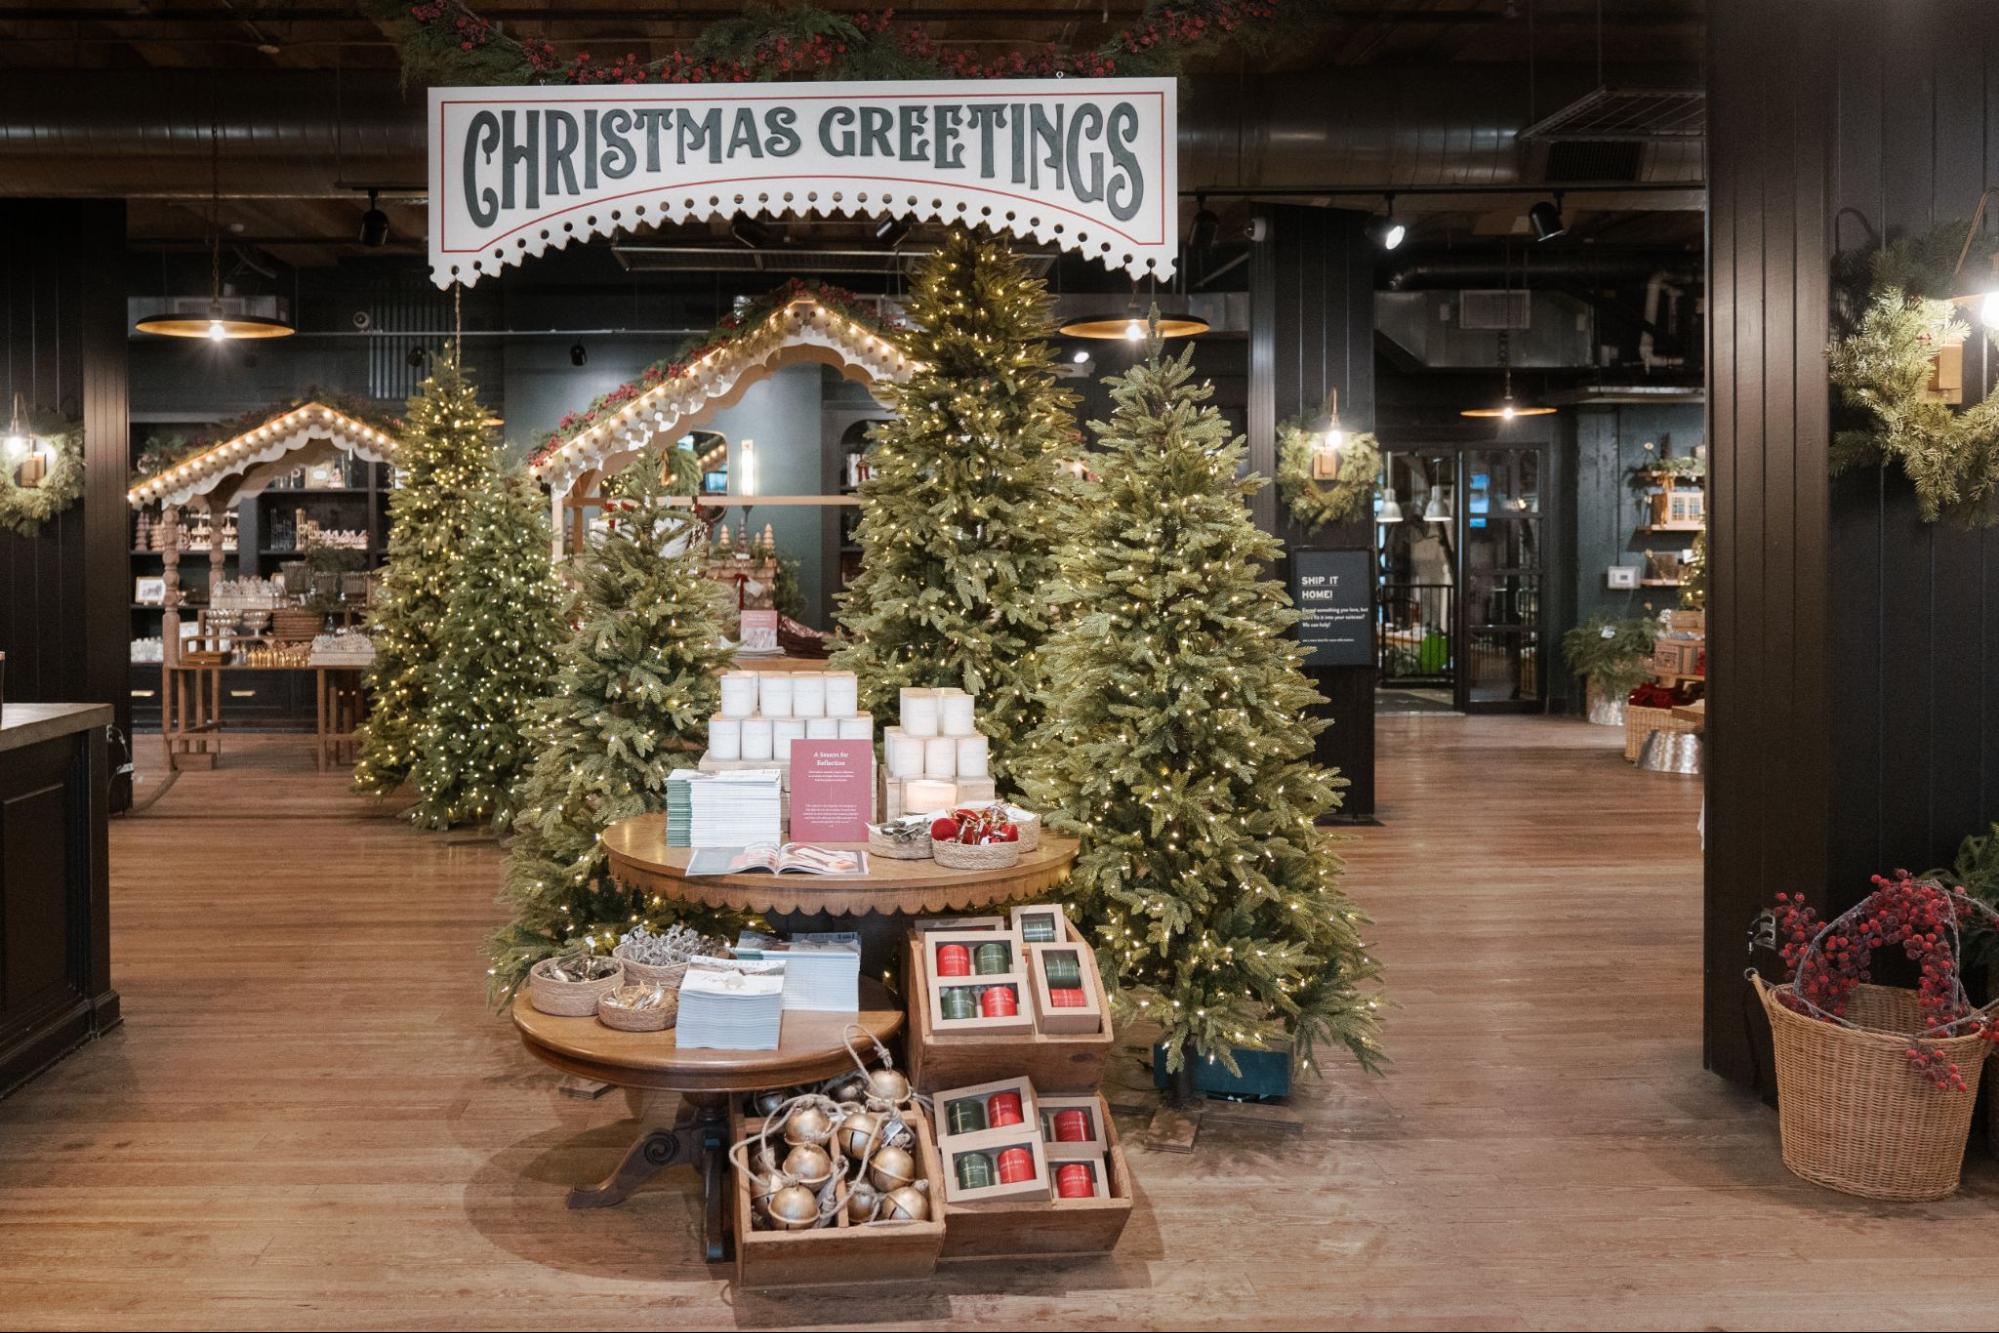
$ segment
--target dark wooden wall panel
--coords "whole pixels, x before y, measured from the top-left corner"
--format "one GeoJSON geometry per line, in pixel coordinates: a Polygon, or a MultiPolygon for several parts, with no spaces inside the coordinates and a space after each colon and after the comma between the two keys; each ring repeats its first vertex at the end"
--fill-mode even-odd
{"type": "MultiPolygon", "coordinates": [[[[1338,389],[1342,424],[1352,432],[1375,428],[1374,342],[1374,268],[1377,252],[1365,235],[1366,215],[1322,208],[1270,205],[1256,210],[1266,236],[1252,250],[1250,283],[1252,308],[1248,403],[1249,467],[1266,478],[1275,475],[1275,423],[1322,408],[1329,390],[1338,389]]],[[[1342,817],[1365,821],[1374,815],[1374,669],[1370,667],[1315,669],[1309,673],[1328,702],[1319,711],[1333,723],[1319,738],[1318,759],[1339,768],[1350,782],[1342,803],[1342,817]]],[[[1275,485],[1260,489],[1252,503],[1257,522],[1292,546],[1373,550],[1374,529],[1370,521],[1319,529],[1307,535],[1281,517],[1275,485]]]]}
{"type": "Polygon", "coordinates": [[[123,284],[125,218],[123,201],[0,201],[0,358],[0,418],[11,410],[12,394],[19,390],[29,408],[84,420],[86,495],[31,536],[0,534],[0,652],[7,653],[6,696],[20,700],[112,703],[129,733],[129,522],[124,497],[129,468],[126,311],[123,284]]]}
{"type": "MultiPolygon", "coordinates": [[[[1919,522],[1911,488],[1897,471],[1872,470],[1829,481],[1826,468],[1832,414],[1824,351],[1829,331],[1829,277],[1834,257],[1969,214],[1985,186],[1999,180],[1999,7],[1966,0],[1716,0],[1710,28],[1710,447],[1714,465],[1713,570],[1707,893],[1707,1061],[1722,1075],[1767,1086],[1761,1021],[1743,1001],[1744,928],[1779,889],[1804,889],[1835,910],[1864,894],[1870,873],[1947,861],[1960,837],[1999,814],[1999,718],[1989,700],[1999,685],[1998,537],[1919,522]]],[[[1991,350],[1978,338],[1968,347],[1968,380],[1989,387],[1991,350]]]]}

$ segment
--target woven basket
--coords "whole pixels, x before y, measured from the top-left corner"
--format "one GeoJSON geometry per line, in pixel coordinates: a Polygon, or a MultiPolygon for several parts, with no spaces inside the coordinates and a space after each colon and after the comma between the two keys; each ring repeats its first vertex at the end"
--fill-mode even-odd
{"type": "Polygon", "coordinates": [[[600,998],[624,983],[623,963],[610,976],[587,982],[565,982],[555,980],[545,975],[545,970],[556,960],[544,959],[532,968],[530,974],[530,1003],[539,1012],[557,1016],[585,1017],[597,1014],[600,998]]]}
{"type": "Polygon", "coordinates": [[[678,998],[671,993],[663,1005],[651,1008],[633,1009],[610,1004],[608,995],[600,999],[596,1011],[598,1019],[603,1025],[620,1031],[643,1032],[661,1031],[673,1026],[677,1020],[678,998]]]}
{"type": "Polygon", "coordinates": [[[1672,709],[1641,706],[1627,703],[1625,707],[1625,736],[1624,757],[1629,762],[1635,762],[1641,753],[1646,737],[1653,732],[1661,730],[1678,733],[1692,732],[1699,728],[1695,722],[1675,716],[1672,709]]]}
{"type": "Polygon", "coordinates": [[[871,824],[867,844],[869,853],[888,859],[903,860],[927,860],[932,858],[933,844],[927,834],[911,842],[900,843],[884,838],[871,824]]]}
{"type": "Polygon", "coordinates": [[[1020,842],[969,845],[943,841],[933,841],[932,856],[936,863],[951,869],[978,871],[1005,869],[1018,863],[1021,850],[1020,842]]]}
{"type": "Polygon", "coordinates": [[[1784,1166],[1803,1179],[1846,1193],[1883,1200],[1929,1200],[1948,1196],[1957,1190],[1969,1127],[1990,1042],[1982,1035],[1927,1040],[1925,1044],[1960,1066],[1966,1086],[1963,1092],[1938,1088],[1908,1063],[1905,1051],[1923,1024],[1913,990],[1862,984],[1856,988],[1845,1017],[1865,1032],[1799,1014],[1780,1002],[1778,993],[1790,990],[1751,976],[1771,1024],[1778,1081],[1780,1131],[1784,1166]]]}
{"type": "Polygon", "coordinates": [[[620,944],[613,951],[612,956],[621,963],[628,983],[661,984],[676,993],[687,969],[685,962],[661,966],[648,964],[631,959],[626,952],[627,946],[620,944]]]}
{"type": "Polygon", "coordinates": [[[1031,852],[1038,849],[1041,830],[1041,819],[1039,815],[1029,812],[1022,811],[1011,817],[1018,832],[1017,846],[1022,853],[1031,852]]]}

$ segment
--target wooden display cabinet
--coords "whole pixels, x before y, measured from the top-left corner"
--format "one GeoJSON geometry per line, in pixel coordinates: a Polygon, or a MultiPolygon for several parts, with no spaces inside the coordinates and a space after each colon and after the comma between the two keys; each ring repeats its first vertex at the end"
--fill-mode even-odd
{"type": "MultiPolygon", "coordinates": [[[[1002,1075],[1024,1075],[1043,1093],[1072,1094],[1093,1093],[1102,1084],[1104,1066],[1114,1040],[1107,1016],[1095,1032],[1064,1034],[1037,1032],[1000,1034],[938,1028],[921,937],[912,933],[906,942],[904,979],[910,1019],[907,1035],[910,1079],[917,1090],[925,1092],[978,1082],[1002,1075]]],[[[1070,943],[1088,947],[1071,926],[1070,943]]]]}
{"type": "Polygon", "coordinates": [[[1101,1197],[1066,1199],[1053,1197],[1035,1202],[995,1202],[971,1208],[954,1208],[948,1217],[942,1258],[943,1262],[1025,1258],[1084,1258],[1113,1251],[1130,1217],[1134,1200],[1133,1180],[1106,1103],[1098,1098],[1099,1116],[1107,1140],[1102,1172],[1104,1193],[1101,1197]]]}

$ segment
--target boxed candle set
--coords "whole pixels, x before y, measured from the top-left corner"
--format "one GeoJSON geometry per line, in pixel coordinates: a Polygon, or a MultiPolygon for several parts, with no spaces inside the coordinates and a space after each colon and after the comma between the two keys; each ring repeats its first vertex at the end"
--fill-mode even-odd
{"type": "Polygon", "coordinates": [[[911,1077],[926,1092],[1003,1072],[1027,1074],[1041,1088],[1074,1095],[1096,1091],[1113,1036],[1094,951],[1056,904],[1014,908],[1009,917],[938,918],[919,922],[908,938],[904,977],[910,1012],[909,1037],[911,1077]]]}
{"type": "Polygon", "coordinates": [[[932,931],[921,936],[922,971],[937,1032],[1019,1034],[1034,1032],[1035,1022],[1029,1004],[1022,942],[1011,931],[932,931]]]}
{"type": "Polygon", "coordinates": [[[1034,1087],[1028,1078],[1016,1077],[951,1090],[936,1097],[940,1156],[943,1162],[946,1199],[954,1206],[975,1206],[988,1203],[1045,1201],[1050,1195],[1050,1179],[1034,1087]]]}
{"type": "Polygon", "coordinates": [[[1113,1250],[1130,1215],[1133,1202],[1130,1175],[1106,1105],[1100,1095],[1066,1096],[1044,1094],[1024,1075],[942,1090],[934,1096],[934,1120],[946,1196],[952,1208],[941,1255],[945,1260],[1098,1254],[1113,1250]]]}

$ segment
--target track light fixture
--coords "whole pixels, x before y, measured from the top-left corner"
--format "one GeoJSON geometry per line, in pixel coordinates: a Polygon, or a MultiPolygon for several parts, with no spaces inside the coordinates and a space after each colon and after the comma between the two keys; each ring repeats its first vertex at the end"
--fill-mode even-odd
{"type": "Polygon", "coordinates": [[[774,233],[767,227],[745,214],[738,213],[730,220],[729,233],[739,244],[751,249],[760,249],[769,246],[774,241],[774,233]]]}
{"type": "Polygon", "coordinates": [[[1407,228],[1394,215],[1394,195],[1384,195],[1384,208],[1382,214],[1372,217],[1367,225],[1367,233],[1372,241],[1383,251],[1394,251],[1407,236],[1407,228]]]}
{"type": "Polygon", "coordinates": [[[573,343],[569,351],[569,355],[572,366],[580,368],[586,365],[588,356],[586,347],[581,342],[573,343]]]}
{"type": "Polygon", "coordinates": [[[1528,219],[1537,241],[1546,241],[1565,235],[1568,229],[1562,214],[1562,192],[1556,192],[1551,201],[1536,202],[1529,210],[1528,219]]]}
{"type": "Polygon", "coordinates": [[[360,242],[364,247],[379,248],[385,244],[390,230],[389,216],[379,207],[379,190],[371,188],[368,192],[369,207],[361,219],[360,242]]]}
{"type": "Polygon", "coordinates": [[[1219,215],[1207,207],[1204,196],[1197,196],[1197,210],[1193,218],[1189,236],[1188,247],[1190,254],[1200,254],[1212,250],[1218,238],[1221,221],[1219,215]]]}
{"type": "Polygon", "coordinates": [[[908,218],[890,214],[879,218],[874,227],[873,234],[875,241],[886,248],[895,249],[906,239],[912,228],[912,224],[908,218]]]}

